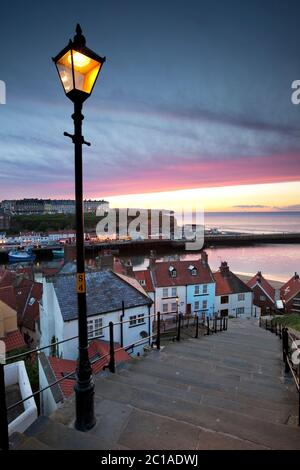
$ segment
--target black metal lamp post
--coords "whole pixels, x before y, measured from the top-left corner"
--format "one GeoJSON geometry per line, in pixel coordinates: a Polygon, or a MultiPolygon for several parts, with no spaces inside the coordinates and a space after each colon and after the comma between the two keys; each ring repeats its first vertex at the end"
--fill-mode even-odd
{"type": "Polygon", "coordinates": [[[76,416],[75,427],[81,431],[87,431],[95,425],[94,406],[94,384],[92,376],[92,369],[88,354],[87,312],[86,299],[85,265],[84,246],[84,224],[83,201],[82,168],[82,144],[91,145],[84,140],[82,133],[82,103],[90,96],[105,59],[99,56],[85,46],[86,41],[82,33],[81,26],[77,25],[74,40],[70,40],[68,45],[53,59],[66,95],[74,104],[74,112],[72,116],[74,123],[74,136],[66,132],[64,134],[72,139],[75,147],[75,188],[76,210],[76,243],[77,277],[78,317],[79,351],[79,356],[77,366],[77,381],[75,386],[76,402],[76,416]]]}

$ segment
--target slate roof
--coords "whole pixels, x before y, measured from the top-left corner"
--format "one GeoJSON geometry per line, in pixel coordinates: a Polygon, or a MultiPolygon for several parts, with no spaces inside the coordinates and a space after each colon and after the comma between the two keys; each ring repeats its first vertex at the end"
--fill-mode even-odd
{"type": "MultiPolygon", "coordinates": [[[[121,309],[122,301],[125,301],[125,308],[131,308],[146,305],[151,305],[152,301],[147,295],[143,293],[111,271],[101,271],[86,273],[87,304],[87,315],[90,316],[112,312],[121,309]]],[[[76,283],[76,277],[73,273],[66,275],[60,275],[48,281],[53,282],[55,290],[60,307],[62,315],[64,321],[69,321],[77,319],[77,306],[76,283]]]]}

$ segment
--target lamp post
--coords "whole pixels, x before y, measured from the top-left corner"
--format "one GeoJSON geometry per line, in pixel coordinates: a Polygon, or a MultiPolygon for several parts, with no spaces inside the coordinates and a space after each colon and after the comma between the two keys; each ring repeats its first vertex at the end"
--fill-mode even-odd
{"type": "Polygon", "coordinates": [[[105,59],[99,56],[86,47],[86,40],[82,33],[81,27],[77,24],[75,37],[53,60],[56,66],[65,94],[74,104],[74,113],[72,117],[74,124],[74,135],[64,132],[64,135],[70,137],[74,144],[75,152],[75,189],[76,211],[76,251],[77,273],[78,325],[79,347],[79,353],[76,372],[77,380],[74,388],[76,397],[76,415],[75,428],[81,431],[86,431],[92,428],[96,422],[94,414],[94,382],[92,376],[92,369],[88,354],[87,310],[86,299],[84,238],[83,186],[82,179],[82,144],[91,145],[84,140],[82,133],[82,121],[84,117],[82,113],[83,102],[90,96],[105,59]]]}

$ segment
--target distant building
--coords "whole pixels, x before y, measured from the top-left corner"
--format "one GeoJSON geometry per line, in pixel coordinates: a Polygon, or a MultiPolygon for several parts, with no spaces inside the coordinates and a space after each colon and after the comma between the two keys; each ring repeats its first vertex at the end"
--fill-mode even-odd
{"type": "Polygon", "coordinates": [[[9,230],[10,226],[10,215],[5,212],[4,210],[0,210],[0,230],[9,230]]]}
{"type": "Polygon", "coordinates": [[[235,317],[242,316],[251,316],[253,307],[253,294],[251,288],[246,285],[240,278],[230,271],[229,267],[226,261],[222,262],[218,272],[215,272],[213,275],[216,282],[215,311],[221,316],[226,316],[230,315],[235,317]]]}
{"type": "MultiPolygon", "coordinates": [[[[26,344],[21,333],[20,332],[17,325],[17,311],[5,302],[0,300],[0,340],[4,341],[6,349],[6,353],[12,353],[14,350],[26,347],[26,344]]],[[[5,297],[3,292],[0,292],[0,299],[5,297]]]]}
{"type": "Polygon", "coordinates": [[[252,288],[253,294],[253,301],[254,305],[260,308],[260,311],[263,315],[271,312],[274,308],[276,304],[276,292],[273,286],[265,279],[259,270],[256,275],[247,282],[248,287],[252,288]]]}
{"type": "MultiPolygon", "coordinates": [[[[48,214],[75,214],[75,200],[67,199],[49,199],[27,198],[19,200],[3,200],[0,207],[1,207],[5,214],[29,215],[33,214],[37,215],[48,214]]],[[[109,208],[109,203],[104,200],[84,200],[84,211],[87,212],[95,213],[98,207],[102,207],[106,212],[109,208]]]]}
{"type": "Polygon", "coordinates": [[[300,284],[299,273],[295,272],[294,276],[287,282],[283,285],[280,291],[281,295],[281,299],[283,300],[286,313],[295,313],[300,314],[300,284]]]}

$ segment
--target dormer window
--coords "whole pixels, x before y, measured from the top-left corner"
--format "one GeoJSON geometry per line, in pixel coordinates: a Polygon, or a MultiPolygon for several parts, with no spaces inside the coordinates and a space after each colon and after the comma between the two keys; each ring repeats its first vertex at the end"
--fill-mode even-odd
{"type": "Polygon", "coordinates": [[[196,276],[197,274],[197,268],[195,266],[191,265],[190,264],[189,268],[188,268],[191,274],[191,275],[196,276]]]}
{"type": "Polygon", "coordinates": [[[171,277],[175,278],[177,275],[176,269],[172,266],[171,267],[170,265],[169,270],[171,277]]]}

